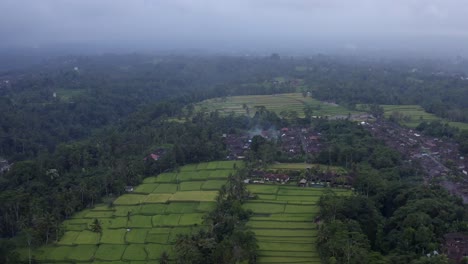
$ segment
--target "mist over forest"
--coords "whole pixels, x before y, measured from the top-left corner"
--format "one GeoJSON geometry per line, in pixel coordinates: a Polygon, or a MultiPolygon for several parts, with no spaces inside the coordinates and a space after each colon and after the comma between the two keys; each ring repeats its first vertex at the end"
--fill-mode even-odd
{"type": "Polygon", "coordinates": [[[327,264],[468,264],[468,47],[468,2],[461,0],[198,0],[131,0],[62,0],[2,0],[0,8],[0,263],[187,264],[251,264],[292,263],[327,264]]]}

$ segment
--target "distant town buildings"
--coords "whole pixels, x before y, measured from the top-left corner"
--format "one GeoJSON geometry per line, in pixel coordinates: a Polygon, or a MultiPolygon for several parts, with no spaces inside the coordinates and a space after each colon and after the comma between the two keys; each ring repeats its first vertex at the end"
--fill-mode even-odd
{"type": "Polygon", "coordinates": [[[0,158],[0,174],[5,172],[9,171],[12,165],[13,164],[9,164],[7,160],[5,159],[0,158]]]}
{"type": "Polygon", "coordinates": [[[464,257],[468,257],[468,235],[463,233],[449,233],[444,235],[444,238],[445,242],[443,246],[444,251],[448,258],[452,260],[456,261],[456,263],[461,263],[461,261],[464,257]]]}

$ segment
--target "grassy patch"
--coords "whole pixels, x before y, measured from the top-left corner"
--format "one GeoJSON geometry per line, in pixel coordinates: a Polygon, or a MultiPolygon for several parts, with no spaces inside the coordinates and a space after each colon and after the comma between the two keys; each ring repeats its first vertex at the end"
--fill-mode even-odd
{"type": "Polygon", "coordinates": [[[196,213],[192,214],[182,214],[179,220],[178,225],[183,226],[201,225],[203,221],[203,216],[206,214],[198,213],[196,213]]]}
{"type": "Polygon", "coordinates": [[[280,195],[284,195],[289,196],[287,195],[294,196],[321,196],[324,190],[324,188],[298,188],[280,188],[277,194],[280,195]]]}
{"type": "Polygon", "coordinates": [[[150,176],[152,177],[147,177],[144,179],[143,180],[143,184],[151,184],[156,183],[157,176],[150,176]]]}
{"type": "Polygon", "coordinates": [[[204,183],[203,181],[187,181],[189,182],[184,182],[180,183],[179,188],[180,191],[199,191],[204,183]]]}
{"type": "MultiPolygon", "coordinates": [[[[141,206],[140,213],[143,215],[150,215],[150,216],[158,214],[162,214],[164,213],[167,206],[167,204],[157,203],[153,204],[145,204],[141,206]]],[[[148,199],[149,199],[148,197],[147,201],[148,203],[148,199]]]]}
{"type": "Polygon", "coordinates": [[[124,244],[125,242],[126,229],[104,229],[101,236],[100,243],[105,244],[124,244]]]}
{"type": "Polygon", "coordinates": [[[66,220],[63,222],[63,226],[65,230],[76,231],[81,231],[87,228],[88,225],[90,221],[89,219],[79,218],[81,219],[70,219],[66,220]]]}
{"type": "Polygon", "coordinates": [[[205,174],[207,173],[204,171],[182,171],[177,174],[177,180],[182,182],[185,181],[192,181],[205,180],[206,178],[205,174]]]}
{"type": "Polygon", "coordinates": [[[249,221],[247,225],[253,228],[257,228],[276,229],[315,229],[316,227],[315,223],[311,221],[305,222],[299,222],[277,221],[249,221]]]}
{"type": "Polygon", "coordinates": [[[166,184],[161,184],[157,186],[153,192],[154,193],[175,193],[177,191],[178,185],[176,184],[170,184],[164,183],[166,184]]]}
{"type": "Polygon", "coordinates": [[[147,234],[150,229],[133,228],[128,232],[126,232],[126,234],[125,239],[126,243],[139,243],[137,244],[145,243],[147,234]]]}
{"type": "MultiPolygon", "coordinates": [[[[147,197],[145,201],[145,203],[166,203],[172,196],[172,194],[170,193],[161,193],[157,194],[151,194],[147,195],[147,197]]],[[[141,208],[140,211],[141,213],[141,208]]]]}
{"type": "Polygon", "coordinates": [[[255,216],[251,217],[252,222],[253,221],[277,221],[296,222],[313,221],[314,219],[314,214],[290,214],[281,213],[277,214],[271,214],[267,216],[255,216]]]}
{"type": "Polygon", "coordinates": [[[238,168],[243,167],[243,163],[234,161],[219,161],[218,164],[218,169],[234,169],[234,167],[238,168]]]}
{"type": "Polygon", "coordinates": [[[115,207],[114,216],[117,217],[127,217],[127,216],[130,211],[130,214],[139,214],[140,212],[140,206],[134,205],[136,206],[117,206],[115,207]]]}
{"type": "Polygon", "coordinates": [[[90,218],[94,219],[95,218],[105,218],[112,217],[114,213],[113,211],[89,211],[85,216],[84,218],[90,218]]]}
{"type": "Polygon", "coordinates": [[[313,213],[315,214],[319,212],[319,210],[318,206],[312,205],[299,205],[287,204],[285,209],[285,213],[294,214],[309,213],[313,213]]]}
{"type": "Polygon", "coordinates": [[[224,180],[206,180],[201,187],[202,190],[218,190],[227,182],[224,180]]]}
{"type": "Polygon", "coordinates": [[[180,171],[196,171],[197,169],[197,164],[189,164],[187,165],[186,165],[180,168],[180,171]]]}
{"type": "Polygon", "coordinates": [[[267,185],[253,184],[249,184],[248,186],[247,184],[247,189],[251,192],[255,194],[276,194],[278,191],[279,186],[277,185],[267,185]]]}
{"type": "Polygon", "coordinates": [[[316,203],[319,201],[320,197],[321,196],[303,196],[281,195],[277,195],[277,200],[280,201],[288,201],[296,202],[298,201],[312,203],[316,203]]]}
{"type": "Polygon", "coordinates": [[[154,227],[158,227],[158,226],[162,227],[167,226],[175,226],[179,225],[179,221],[181,216],[181,214],[170,214],[166,215],[156,215],[152,217],[152,223],[154,227]]]}
{"type": "Polygon", "coordinates": [[[156,227],[158,228],[153,228],[147,233],[162,234],[167,234],[171,233],[172,228],[168,227],[156,227]]]}
{"type": "Polygon", "coordinates": [[[90,211],[114,211],[114,208],[113,208],[106,204],[98,204],[100,205],[95,205],[95,207],[90,211]]]}
{"type": "Polygon", "coordinates": [[[197,208],[196,209],[197,212],[208,212],[214,209],[215,207],[215,203],[213,202],[200,202],[197,208]]]}
{"type": "Polygon", "coordinates": [[[198,163],[197,166],[197,170],[206,170],[208,166],[209,163],[205,163],[207,162],[203,163],[198,163]]]}
{"type": "Polygon", "coordinates": [[[167,233],[153,233],[149,232],[146,237],[146,242],[149,243],[163,244],[167,244],[169,238],[169,234],[167,233]]]}
{"type": "Polygon", "coordinates": [[[198,202],[173,202],[169,204],[166,210],[166,213],[174,213],[178,214],[187,213],[195,213],[197,208],[199,204],[198,202]]]}
{"type": "Polygon", "coordinates": [[[60,240],[57,244],[62,245],[73,245],[76,239],[80,233],[81,232],[75,231],[66,231],[60,240]]]}
{"type": "Polygon", "coordinates": [[[141,193],[148,194],[153,192],[159,184],[155,183],[150,183],[152,184],[142,184],[136,187],[135,192],[136,193],[141,193]]]}
{"type": "Polygon", "coordinates": [[[218,168],[218,162],[209,162],[207,166],[207,169],[212,170],[214,170],[218,168]]]}
{"type": "Polygon", "coordinates": [[[112,245],[102,244],[104,245],[100,245],[95,254],[95,258],[99,260],[115,261],[120,260],[127,246],[125,245],[112,245]]]}
{"type": "Polygon", "coordinates": [[[146,260],[147,256],[145,249],[145,246],[142,244],[132,244],[128,245],[122,257],[123,260],[129,260],[127,261],[138,260],[146,260]]]}
{"type": "Polygon", "coordinates": [[[128,226],[131,228],[152,228],[151,217],[140,215],[134,215],[136,216],[131,216],[129,221],[128,222],[128,226]]]}
{"type": "Polygon", "coordinates": [[[76,247],[64,246],[57,246],[59,247],[54,247],[47,250],[47,255],[46,253],[45,259],[49,260],[50,261],[58,261],[66,259],[69,255],[74,249],[76,247]]]}
{"type": "Polygon", "coordinates": [[[109,222],[105,225],[106,226],[102,225],[106,228],[115,229],[122,228],[126,228],[127,226],[127,217],[118,217],[110,219],[106,220],[109,222]]]}
{"type": "Polygon", "coordinates": [[[231,174],[235,172],[232,170],[213,170],[215,171],[210,171],[207,178],[205,179],[217,179],[224,180],[231,174]]]}
{"type": "Polygon", "coordinates": [[[87,244],[93,244],[93,245],[98,243],[100,239],[100,233],[91,232],[91,231],[86,230],[81,232],[80,233],[75,240],[75,243],[80,245],[87,244]]]}
{"type": "Polygon", "coordinates": [[[254,233],[259,237],[263,236],[280,237],[290,237],[294,238],[303,237],[315,237],[317,233],[318,232],[314,229],[297,229],[299,230],[291,229],[267,229],[261,228],[263,229],[253,229],[254,233]]]}
{"type": "Polygon", "coordinates": [[[76,261],[90,261],[92,260],[97,249],[97,245],[77,245],[79,246],[75,246],[68,256],[67,260],[68,259],[76,261]]]}
{"type": "Polygon", "coordinates": [[[156,177],[155,182],[160,183],[172,183],[176,181],[176,173],[162,173],[156,177]]]}
{"type": "Polygon", "coordinates": [[[178,192],[173,195],[170,199],[172,201],[214,201],[218,193],[217,191],[187,191],[183,192],[178,192]]]}
{"type": "Polygon", "coordinates": [[[253,211],[255,213],[283,213],[285,209],[285,204],[271,203],[252,202],[248,202],[243,205],[244,209],[249,209],[253,211]]]}
{"type": "Polygon", "coordinates": [[[259,200],[272,200],[270,201],[276,200],[277,195],[275,194],[256,194],[259,200]]]}
{"type": "Polygon", "coordinates": [[[147,196],[146,195],[134,194],[124,194],[116,199],[114,202],[115,205],[138,205],[142,203],[146,200],[147,196]]]}
{"type": "Polygon", "coordinates": [[[258,242],[259,248],[259,250],[272,251],[283,251],[296,252],[300,252],[315,251],[315,243],[290,244],[279,243],[273,242],[260,242],[262,241],[258,242]]]}

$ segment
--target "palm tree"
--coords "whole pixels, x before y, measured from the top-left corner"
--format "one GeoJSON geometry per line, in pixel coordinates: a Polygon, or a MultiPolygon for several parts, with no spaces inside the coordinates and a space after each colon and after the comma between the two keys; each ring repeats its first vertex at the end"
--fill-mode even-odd
{"type": "Polygon", "coordinates": [[[169,256],[167,252],[165,251],[163,251],[160,257],[159,262],[161,264],[168,264],[169,262],[169,256]]]}
{"type": "Polygon", "coordinates": [[[92,232],[101,233],[102,231],[102,227],[98,219],[96,217],[90,227],[92,232]]]}

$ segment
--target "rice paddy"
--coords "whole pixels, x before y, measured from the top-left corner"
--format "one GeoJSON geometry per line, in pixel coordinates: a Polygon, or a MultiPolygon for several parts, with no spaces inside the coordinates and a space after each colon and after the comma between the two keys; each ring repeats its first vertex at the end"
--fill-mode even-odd
{"type": "MultiPolygon", "coordinates": [[[[162,253],[167,252],[170,258],[174,258],[173,245],[178,234],[188,234],[198,231],[203,224],[203,216],[214,207],[214,201],[218,190],[225,182],[229,174],[234,172],[234,161],[222,161],[189,165],[181,168],[179,173],[164,173],[160,175],[146,178],[142,184],[135,187],[134,192],[122,195],[114,201],[113,206],[99,205],[92,209],[88,209],[78,213],[63,223],[64,234],[58,242],[50,245],[41,247],[33,251],[33,258],[42,263],[157,263],[162,253]],[[101,233],[92,232],[89,227],[95,218],[101,223],[102,229],[101,233]]],[[[23,254],[23,258],[27,258],[27,254],[23,254]]],[[[242,166],[242,162],[235,165],[242,166]]]]}
{"type": "Polygon", "coordinates": [[[468,124],[460,122],[452,122],[443,119],[433,114],[426,112],[421,106],[417,105],[382,105],[384,112],[385,117],[390,117],[394,113],[398,113],[405,117],[407,117],[400,121],[404,125],[413,128],[417,127],[420,123],[424,121],[429,122],[438,120],[442,122],[447,122],[451,126],[456,127],[460,129],[468,129],[468,124]]]}
{"type": "Polygon", "coordinates": [[[344,116],[350,114],[358,114],[363,112],[353,111],[349,110],[341,106],[331,103],[322,102],[310,97],[305,97],[300,93],[289,93],[285,94],[265,95],[237,96],[223,98],[218,98],[206,100],[197,105],[197,109],[203,109],[209,112],[212,111],[218,111],[225,114],[233,113],[236,114],[253,116],[259,107],[264,107],[268,110],[279,114],[284,111],[296,111],[299,117],[305,117],[304,108],[307,106],[311,106],[313,116],[322,117],[327,117],[344,116]]]}
{"type": "Polygon", "coordinates": [[[320,171],[324,172],[329,171],[339,174],[344,174],[347,172],[345,168],[337,166],[329,166],[321,164],[317,164],[297,163],[276,163],[269,166],[269,169],[276,170],[302,170],[310,168],[316,168],[320,171]]]}
{"type": "MultiPolygon", "coordinates": [[[[64,236],[56,243],[33,250],[33,258],[41,263],[93,263],[97,264],[124,263],[156,263],[163,252],[167,252],[173,261],[174,256],[173,247],[178,235],[195,233],[203,227],[203,216],[214,208],[217,191],[224,182],[229,174],[234,172],[234,161],[224,161],[189,165],[181,168],[178,173],[166,173],[145,179],[141,185],[136,187],[134,192],[124,194],[115,200],[113,206],[99,205],[78,213],[63,223],[64,236]],[[96,217],[103,227],[101,233],[92,232],[89,227],[96,217]]],[[[314,219],[318,212],[317,203],[325,188],[302,188],[288,185],[248,185],[248,190],[257,195],[257,199],[251,200],[243,205],[246,209],[252,210],[254,214],[247,224],[256,235],[259,247],[259,263],[321,263],[315,247],[317,230],[314,219]]],[[[349,195],[349,191],[335,190],[340,195],[349,195]]],[[[28,256],[23,253],[23,259],[28,256]]],[[[235,165],[242,166],[242,162],[235,165]]]]}
{"type": "MultiPolygon", "coordinates": [[[[259,256],[258,263],[264,264],[275,263],[306,263],[310,264],[317,263],[321,263],[316,247],[317,228],[314,220],[318,213],[318,209],[317,203],[325,188],[302,188],[293,186],[279,185],[248,185],[248,189],[253,193],[257,195],[257,199],[247,202],[244,207],[253,211],[254,213],[248,224],[254,232],[258,241],[259,249],[259,256]]],[[[350,191],[337,189],[336,192],[341,195],[350,195],[350,191]]]]}

